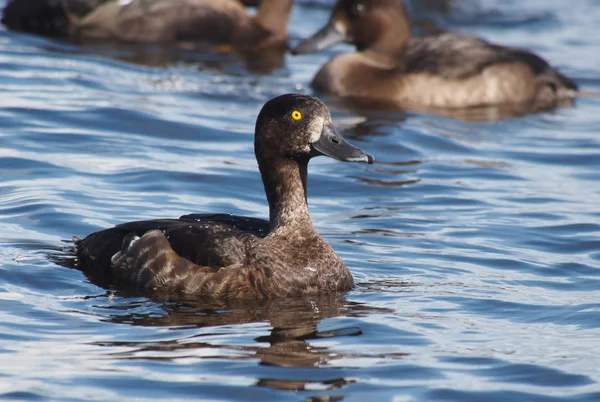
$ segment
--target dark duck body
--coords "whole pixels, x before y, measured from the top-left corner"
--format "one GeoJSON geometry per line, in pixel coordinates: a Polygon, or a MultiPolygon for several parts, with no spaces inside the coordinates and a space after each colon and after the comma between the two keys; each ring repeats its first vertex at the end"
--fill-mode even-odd
{"type": "Polygon", "coordinates": [[[89,13],[100,5],[111,0],[9,0],[2,13],[2,23],[9,28],[13,30],[26,32],[49,36],[63,37],[69,35],[70,25],[70,21],[67,12],[67,8],[72,15],[80,18],[89,13]]]}
{"type": "Polygon", "coordinates": [[[345,41],[356,46],[357,53],[338,55],[323,66],[314,78],[312,84],[316,89],[345,98],[367,99],[398,104],[404,106],[421,106],[439,108],[459,108],[531,103],[544,107],[550,107],[561,101],[574,98],[577,94],[577,87],[574,82],[551,67],[545,60],[526,50],[497,45],[476,37],[449,33],[421,38],[411,38],[410,19],[402,0],[339,0],[334,7],[329,23],[318,32],[298,45],[293,53],[304,53],[321,50],[340,42],[345,41]]]}
{"type": "Polygon", "coordinates": [[[287,21],[293,0],[262,0],[256,15],[249,14],[238,0],[133,0],[127,1],[107,0],[44,0],[48,7],[36,6],[37,13],[30,12],[26,3],[32,0],[12,0],[4,10],[3,23],[13,29],[53,35],[67,35],[79,42],[107,42],[161,44],[188,43],[206,43],[244,49],[257,49],[274,46],[284,46],[287,39],[287,21]],[[44,15],[53,15],[53,23],[44,22],[44,15]],[[56,7],[63,4],[62,10],[56,7]]]}
{"type": "Polygon", "coordinates": [[[306,198],[307,166],[310,159],[318,155],[326,155],[339,160],[372,163],[374,158],[348,143],[334,129],[328,109],[319,99],[308,96],[289,94],[275,98],[264,105],[257,119],[255,131],[255,152],[269,205],[269,221],[228,215],[189,215],[176,219],[164,219],[128,223],[94,233],[82,240],[76,239],[76,252],[80,268],[96,270],[154,294],[183,294],[201,297],[262,299],[349,290],[353,285],[353,279],[347,267],[330,246],[314,229],[309,213],[306,198]]]}

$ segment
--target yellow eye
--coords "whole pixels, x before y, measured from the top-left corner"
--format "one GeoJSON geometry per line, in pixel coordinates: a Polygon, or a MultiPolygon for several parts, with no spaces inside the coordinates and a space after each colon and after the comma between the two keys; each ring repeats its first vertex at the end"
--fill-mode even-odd
{"type": "Polygon", "coordinates": [[[302,119],[302,115],[299,111],[295,110],[291,113],[291,115],[292,119],[297,121],[302,119]]]}

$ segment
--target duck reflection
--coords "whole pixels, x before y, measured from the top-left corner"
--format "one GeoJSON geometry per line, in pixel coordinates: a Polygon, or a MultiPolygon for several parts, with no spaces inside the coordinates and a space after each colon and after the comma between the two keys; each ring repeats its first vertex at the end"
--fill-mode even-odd
{"type": "Polygon", "coordinates": [[[179,63],[201,71],[206,70],[233,75],[238,75],[246,73],[259,74],[266,74],[285,67],[285,56],[287,49],[283,47],[267,47],[263,49],[239,49],[232,51],[228,48],[217,48],[197,42],[193,47],[168,47],[160,45],[150,44],[103,43],[83,43],[76,49],[70,47],[66,49],[48,45],[48,50],[55,52],[64,52],[71,56],[75,51],[83,55],[92,54],[139,65],[163,68],[179,63]]]}
{"type": "MultiPolygon", "coordinates": [[[[110,290],[100,296],[89,296],[94,302],[94,309],[101,310],[109,323],[151,327],[168,327],[174,330],[187,330],[255,323],[267,323],[272,328],[268,334],[254,338],[255,344],[247,345],[216,344],[206,340],[206,331],[190,336],[157,341],[106,341],[94,342],[95,345],[116,348],[126,348],[126,351],[110,354],[117,359],[168,360],[185,357],[197,358],[201,356],[231,360],[245,360],[258,358],[260,365],[287,368],[316,368],[328,366],[330,362],[341,359],[362,357],[359,351],[351,354],[332,350],[327,346],[313,345],[312,341],[363,335],[360,326],[340,326],[321,331],[318,327],[323,319],[339,317],[360,317],[377,313],[391,313],[392,310],[347,300],[344,294],[338,293],[299,298],[285,298],[261,301],[235,300],[228,301],[211,299],[185,298],[168,299],[154,298],[155,308],[147,309],[148,299],[139,300],[140,294],[123,284],[91,271],[83,271],[91,283],[110,290]],[[139,312],[141,306],[145,312],[139,312]]],[[[313,374],[312,379],[303,379],[296,376],[292,379],[259,377],[255,385],[280,390],[319,390],[323,391],[340,389],[353,382],[350,378],[326,378],[315,380],[313,374]]],[[[79,270],[73,255],[71,245],[64,248],[50,250],[49,258],[63,267],[79,270]]],[[[340,395],[328,395],[309,400],[342,400],[340,395]]],[[[404,358],[406,354],[394,353],[394,358],[404,358]]]]}
{"type": "MultiPolygon", "coordinates": [[[[355,317],[374,312],[390,312],[386,309],[374,308],[361,303],[347,301],[342,293],[315,297],[278,299],[259,302],[221,302],[213,300],[168,300],[158,301],[160,310],[142,314],[135,312],[123,314],[123,310],[139,306],[125,306],[121,303],[115,305],[114,300],[108,305],[96,305],[104,311],[115,310],[115,314],[109,316],[108,321],[117,324],[169,327],[176,329],[186,329],[225,326],[259,322],[267,322],[272,328],[269,334],[255,338],[256,345],[237,345],[215,344],[205,341],[206,333],[198,334],[187,338],[145,342],[128,341],[96,342],[97,345],[120,348],[127,347],[128,351],[112,355],[126,360],[144,359],[169,360],[171,356],[181,359],[182,355],[192,357],[207,356],[206,350],[213,350],[209,357],[236,360],[259,359],[259,364],[284,368],[316,368],[328,365],[331,361],[354,356],[331,351],[328,347],[311,345],[311,341],[321,339],[363,335],[359,326],[347,326],[321,331],[317,326],[324,318],[343,317],[355,317]],[[201,348],[203,353],[196,354],[201,348]]],[[[331,390],[342,388],[354,380],[345,378],[304,379],[294,376],[294,379],[269,378],[259,378],[255,385],[274,389],[296,391],[310,389],[331,390]]],[[[118,296],[128,295],[117,291],[118,296]]],[[[96,299],[104,299],[105,295],[96,299]]]]}
{"type": "Polygon", "coordinates": [[[575,99],[559,99],[554,104],[549,106],[533,102],[518,103],[492,106],[485,106],[465,108],[455,108],[457,109],[428,107],[413,105],[409,110],[419,113],[428,114],[432,114],[456,120],[468,122],[487,122],[491,123],[510,118],[514,118],[531,114],[544,113],[551,113],[558,108],[569,108],[575,106],[575,99]]]}

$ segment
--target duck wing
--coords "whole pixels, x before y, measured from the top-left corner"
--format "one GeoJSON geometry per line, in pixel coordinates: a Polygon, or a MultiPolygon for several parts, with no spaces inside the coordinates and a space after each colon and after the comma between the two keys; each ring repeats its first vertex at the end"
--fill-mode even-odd
{"type": "Polygon", "coordinates": [[[405,68],[407,73],[428,73],[448,79],[464,79],[478,74],[491,65],[506,63],[520,63],[528,65],[536,76],[556,88],[565,88],[576,90],[577,86],[573,81],[555,70],[542,58],[527,50],[497,45],[476,37],[451,33],[447,33],[442,35],[419,38],[412,38],[409,43],[405,59],[405,68]]]}
{"type": "Polygon", "coordinates": [[[270,269],[266,269],[258,264],[252,264],[251,260],[255,257],[251,251],[246,255],[249,259],[220,267],[209,267],[197,264],[177,254],[171,247],[169,241],[161,231],[153,230],[148,232],[141,237],[125,238],[122,249],[113,256],[111,260],[110,272],[112,276],[154,295],[166,295],[181,294],[209,298],[262,299],[269,297],[280,297],[286,294],[286,290],[277,286],[271,279],[270,269]]]}
{"type": "Polygon", "coordinates": [[[93,233],[81,240],[76,240],[76,253],[81,267],[107,271],[111,265],[111,258],[122,249],[124,243],[129,243],[133,238],[142,236],[149,231],[157,230],[163,233],[168,240],[172,249],[180,256],[196,264],[209,267],[223,267],[242,261],[245,254],[245,242],[253,238],[264,238],[269,232],[269,221],[253,218],[223,214],[192,214],[183,216],[178,219],[162,219],[130,222],[93,233]]]}
{"type": "Polygon", "coordinates": [[[264,238],[267,234],[269,230],[269,222],[263,219],[229,214],[188,214],[180,217],[179,219],[184,221],[207,222],[212,222],[225,225],[229,225],[233,228],[252,233],[258,237],[264,238]]]}

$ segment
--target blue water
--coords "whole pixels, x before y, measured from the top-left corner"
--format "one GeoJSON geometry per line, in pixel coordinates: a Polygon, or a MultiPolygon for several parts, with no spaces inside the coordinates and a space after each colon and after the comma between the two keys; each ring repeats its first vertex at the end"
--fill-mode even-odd
{"type": "MultiPolygon", "coordinates": [[[[136,64],[126,50],[80,48],[68,43],[0,30],[0,377],[0,399],[76,401],[101,400],[170,400],[519,401],[600,401],[600,98],[579,99],[574,107],[491,122],[471,122],[424,114],[350,108],[324,97],[345,136],[377,158],[376,165],[345,164],[319,157],[309,167],[309,203],[315,226],[350,267],[359,286],[345,295],[232,307],[157,300],[111,287],[54,261],[67,240],[123,221],[220,211],[266,218],[267,207],[253,154],[253,128],[256,115],[265,100],[285,92],[311,92],[307,84],[318,67],[335,53],[349,50],[342,46],[319,55],[288,56],[270,72],[252,70],[236,57],[195,56],[193,61],[161,61],[136,64]]],[[[597,41],[600,12],[595,0],[457,1],[445,10],[414,0],[410,10],[424,26],[473,33],[501,43],[527,47],[543,55],[587,90],[600,91],[600,54],[597,41]]],[[[328,19],[327,1],[297,1],[290,29],[294,41],[311,33],[328,19]]]]}

